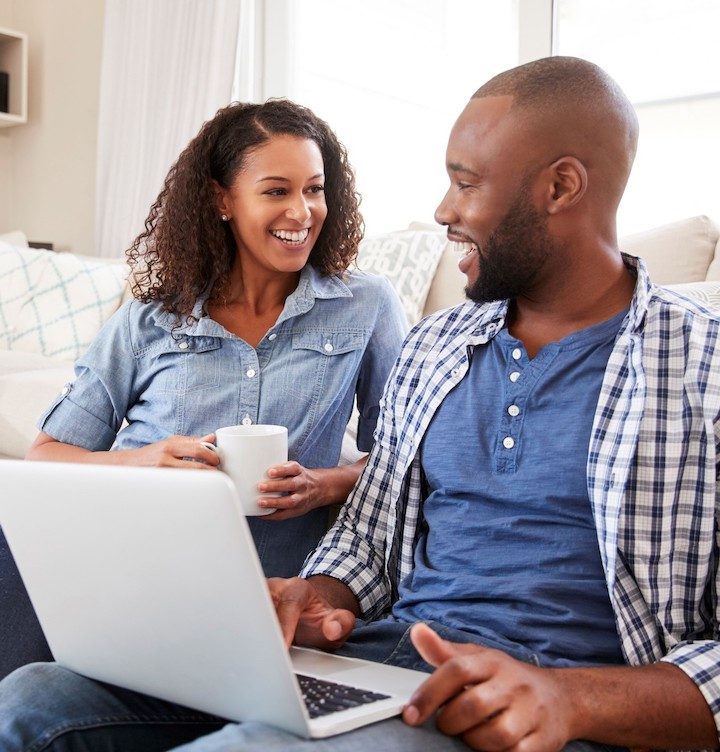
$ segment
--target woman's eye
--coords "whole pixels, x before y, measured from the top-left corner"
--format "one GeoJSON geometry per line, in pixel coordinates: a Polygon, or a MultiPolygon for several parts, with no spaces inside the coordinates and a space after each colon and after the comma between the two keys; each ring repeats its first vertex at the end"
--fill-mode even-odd
{"type": "Polygon", "coordinates": [[[320,193],[324,191],[324,186],[322,185],[315,185],[308,188],[309,192],[314,193],[320,193]]]}
{"type": "Polygon", "coordinates": [[[283,188],[277,188],[266,191],[266,195],[275,196],[280,196],[285,195],[285,189],[283,188]]]}

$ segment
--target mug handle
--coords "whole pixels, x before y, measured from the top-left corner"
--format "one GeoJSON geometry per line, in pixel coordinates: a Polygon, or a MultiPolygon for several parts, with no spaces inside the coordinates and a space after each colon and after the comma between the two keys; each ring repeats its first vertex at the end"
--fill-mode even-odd
{"type": "Polygon", "coordinates": [[[200,445],[212,451],[220,457],[222,463],[222,454],[220,449],[214,444],[208,442],[200,441],[200,445]]]}

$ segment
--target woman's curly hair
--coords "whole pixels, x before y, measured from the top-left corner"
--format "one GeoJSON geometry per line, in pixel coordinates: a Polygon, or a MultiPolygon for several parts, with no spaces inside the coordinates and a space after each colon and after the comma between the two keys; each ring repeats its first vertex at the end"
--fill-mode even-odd
{"type": "Polygon", "coordinates": [[[235,103],[219,110],[184,150],[170,170],[164,184],[145,221],[145,230],[135,240],[126,254],[133,273],[132,294],[142,302],[161,301],[164,309],[179,316],[189,316],[199,295],[213,285],[212,299],[223,299],[237,249],[229,224],[220,220],[213,180],[228,190],[243,167],[248,153],[277,135],[290,135],[312,140],[319,146],[324,164],[327,217],[308,260],[323,274],[342,274],[356,257],[363,230],[353,171],[348,162],[346,150],[326,123],[308,109],[285,99],[272,99],[263,104],[235,103]]]}

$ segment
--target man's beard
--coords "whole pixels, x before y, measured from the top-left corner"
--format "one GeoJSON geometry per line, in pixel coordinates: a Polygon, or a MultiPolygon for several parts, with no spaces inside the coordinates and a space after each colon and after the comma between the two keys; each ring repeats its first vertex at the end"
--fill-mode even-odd
{"type": "Polygon", "coordinates": [[[474,302],[481,303],[514,298],[531,292],[537,281],[540,271],[554,250],[554,244],[548,233],[546,223],[532,205],[529,189],[526,186],[482,247],[478,247],[477,260],[479,271],[477,279],[465,288],[466,295],[474,302]]]}

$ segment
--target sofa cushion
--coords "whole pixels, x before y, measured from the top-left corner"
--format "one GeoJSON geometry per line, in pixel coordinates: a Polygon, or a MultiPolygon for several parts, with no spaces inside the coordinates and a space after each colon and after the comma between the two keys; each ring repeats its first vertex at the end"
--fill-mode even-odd
{"type": "Polygon", "coordinates": [[[720,281],[705,281],[703,282],[666,285],[666,287],[683,295],[711,311],[720,313],[720,281]]]}
{"type": "Polygon", "coordinates": [[[0,350],[0,455],[19,458],[23,456],[38,433],[35,424],[40,415],[46,410],[65,384],[73,379],[73,363],[51,358],[34,353],[0,350]]]}
{"type": "MultiPolygon", "coordinates": [[[[124,262],[111,262],[68,254],[37,250],[15,248],[15,256],[20,255],[24,267],[14,272],[16,277],[30,270],[39,270],[23,295],[20,308],[11,310],[13,319],[4,333],[7,348],[74,360],[84,352],[109,316],[119,307],[126,285],[127,267],[124,262]]],[[[0,285],[0,296],[7,294],[4,280],[0,285]]]]}
{"type": "Polygon", "coordinates": [[[425,231],[405,230],[376,236],[363,240],[360,246],[357,262],[358,269],[388,277],[400,298],[409,321],[412,325],[422,316],[427,296],[446,243],[444,235],[436,230],[425,231]]]}
{"type": "Polygon", "coordinates": [[[639,256],[646,262],[651,279],[657,284],[687,283],[703,281],[707,278],[710,265],[714,258],[719,232],[717,227],[707,216],[698,216],[685,219],[621,238],[619,244],[621,249],[629,254],[639,256]]]}

